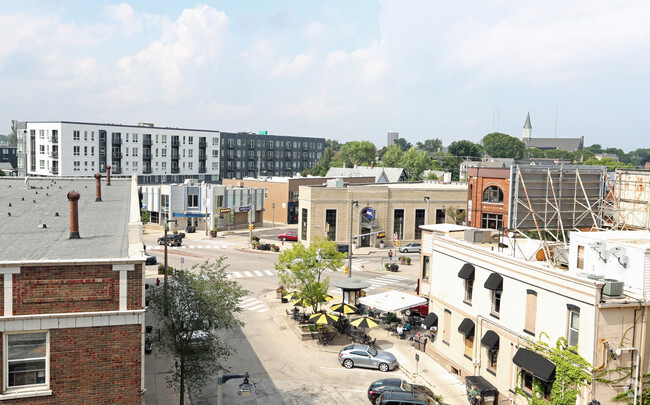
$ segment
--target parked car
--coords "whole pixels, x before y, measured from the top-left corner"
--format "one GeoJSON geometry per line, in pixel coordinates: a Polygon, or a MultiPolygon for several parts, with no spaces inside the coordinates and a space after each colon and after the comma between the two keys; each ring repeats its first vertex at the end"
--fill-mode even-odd
{"type": "Polygon", "coordinates": [[[336,246],[336,250],[340,252],[345,254],[349,254],[349,245],[347,244],[337,244],[336,246]]]}
{"type": "Polygon", "coordinates": [[[349,369],[355,366],[369,368],[375,368],[383,372],[384,372],[394,369],[397,365],[397,361],[393,354],[385,351],[375,349],[367,345],[359,344],[354,344],[345,347],[340,350],[338,358],[339,362],[345,367],[349,369]]]}
{"type": "Polygon", "coordinates": [[[298,241],[298,236],[296,232],[286,232],[278,235],[278,239],[282,240],[283,241],[298,241]]]}
{"type": "Polygon", "coordinates": [[[413,384],[397,378],[389,378],[375,381],[368,387],[368,397],[371,403],[379,403],[378,399],[381,394],[386,391],[406,391],[421,392],[431,397],[435,397],[433,391],[427,387],[421,385],[413,384]]]}
{"type": "Polygon", "coordinates": [[[427,303],[422,305],[417,306],[404,310],[404,314],[407,316],[416,315],[420,316],[424,316],[428,315],[429,311],[429,307],[427,303]]]}
{"type": "Polygon", "coordinates": [[[393,405],[397,404],[404,405],[441,405],[435,398],[420,392],[409,391],[411,392],[403,391],[385,391],[376,399],[375,404],[382,405],[393,405]]]}
{"type": "MultiPolygon", "coordinates": [[[[179,234],[168,234],[167,237],[168,246],[181,246],[182,242],[182,236],[179,234]]],[[[157,241],[159,245],[164,245],[165,243],[164,237],[160,237],[157,241]]]]}
{"type": "Polygon", "coordinates": [[[421,249],[421,243],[420,243],[412,242],[414,243],[409,243],[403,246],[399,246],[399,252],[404,253],[411,253],[413,252],[420,253],[421,249]]]}
{"type": "Polygon", "coordinates": [[[157,257],[153,255],[147,254],[145,254],[146,258],[146,265],[153,265],[157,263],[157,257]]]}

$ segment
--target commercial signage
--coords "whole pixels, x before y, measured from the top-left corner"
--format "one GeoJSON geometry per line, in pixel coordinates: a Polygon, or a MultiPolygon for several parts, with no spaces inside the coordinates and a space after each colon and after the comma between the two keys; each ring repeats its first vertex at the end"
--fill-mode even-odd
{"type": "Polygon", "coordinates": [[[248,206],[244,206],[246,207],[239,207],[239,211],[242,212],[246,212],[250,210],[250,207],[248,206]]]}
{"type": "Polygon", "coordinates": [[[231,209],[229,208],[225,208],[227,209],[220,209],[220,213],[222,214],[226,213],[230,213],[231,211],[231,209]]]}
{"type": "Polygon", "coordinates": [[[370,220],[373,220],[375,217],[375,210],[371,208],[366,208],[365,215],[366,218],[370,220]]]}

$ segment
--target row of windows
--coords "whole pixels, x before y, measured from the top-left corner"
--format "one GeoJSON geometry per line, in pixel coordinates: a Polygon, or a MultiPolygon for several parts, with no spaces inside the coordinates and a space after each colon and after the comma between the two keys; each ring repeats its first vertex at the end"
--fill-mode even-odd
{"type": "MultiPolygon", "coordinates": [[[[262,148],[266,145],[268,149],[280,148],[293,149],[298,149],[302,147],[304,149],[316,149],[320,150],[323,148],[323,144],[319,142],[299,141],[290,141],[276,140],[268,140],[256,139],[258,140],[251,139],[246,142],[246,140],[241,138],[233,139],[227,139],[229,148],[239,147],[248,145],[248,148],[252,149],[256,148],[262,148]]],[[[221,144],[225,146],[226,140],[222,138],[221,144]]]]}

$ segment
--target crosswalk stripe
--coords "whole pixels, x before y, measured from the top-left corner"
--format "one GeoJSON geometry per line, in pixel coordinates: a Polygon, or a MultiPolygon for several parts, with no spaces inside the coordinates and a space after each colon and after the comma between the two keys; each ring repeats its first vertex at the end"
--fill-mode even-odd
{"type": "Polygon", "coordinates": [[[232,277],[232,276],[229,272],[227,275],[227,279],[231,279],[232,277]]]}
{"type": "Polygon", "coordinates": [[[263,276],[263,273],[260,271],[255,270],[254,273],[258,276],[263,276]]]}
{"type": "Polygon", "coordinates": [[[244,271],[244,274],[248,277],[252,277],[253,275],[248,271],[244,271]]]}
{"type": "Polygon", "coordinates": [[[247,309],[253,311],[260,309],[266,308],[264,304],[258,304],[260,305],[248,307],[247,309]]]}
{"type": "Polygon", "coordinates": [[[275,274],[271,271],[269,270],[264,270],[267,275],[272,276],[275,274]]]}
{"type": "Polygon", "coordinates": [[[258,312],[260,313],[268,311],[268,308],[264,308],[257,311],[258,312]]]}
{"type": "Polygon", "coordinates": [[[245,299],[241,301],[240,302],[240,303],[244,303],[251,302],[256,300],[256,298],[251,298],[253,297],[245,299]]]}
{"type": "Polygon", "coordinates": [[[232,273],[236,276],[234,277],[240,278],[244,277],[238,272],[234,272],[232,273]]]}

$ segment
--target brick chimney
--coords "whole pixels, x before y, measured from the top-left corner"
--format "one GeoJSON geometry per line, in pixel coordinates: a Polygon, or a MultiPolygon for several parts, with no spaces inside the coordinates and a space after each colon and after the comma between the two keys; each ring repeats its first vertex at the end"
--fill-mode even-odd
{"type": "Polygon", "coordinates": [[[94,176],[96,180],[96,202],[100,202],[102,201],[101,194],[101,175],[100,173],[96,173],[94,176]]]}
{"type": "Polygon", "coordinates": [[[66,195],[69,201],[70,207],[70,234],[69,239],[80,239],[79,231],[78,214],[78,201],[80,197],[79,193],[75,191],[71,191],[66,195]]]}
{"type": "Polygon", "coordinates": [[[107,164],[106,169],[107,186],[109,186],[111,185],[110,180],[110,174],[111,166],[107,164]]]}

